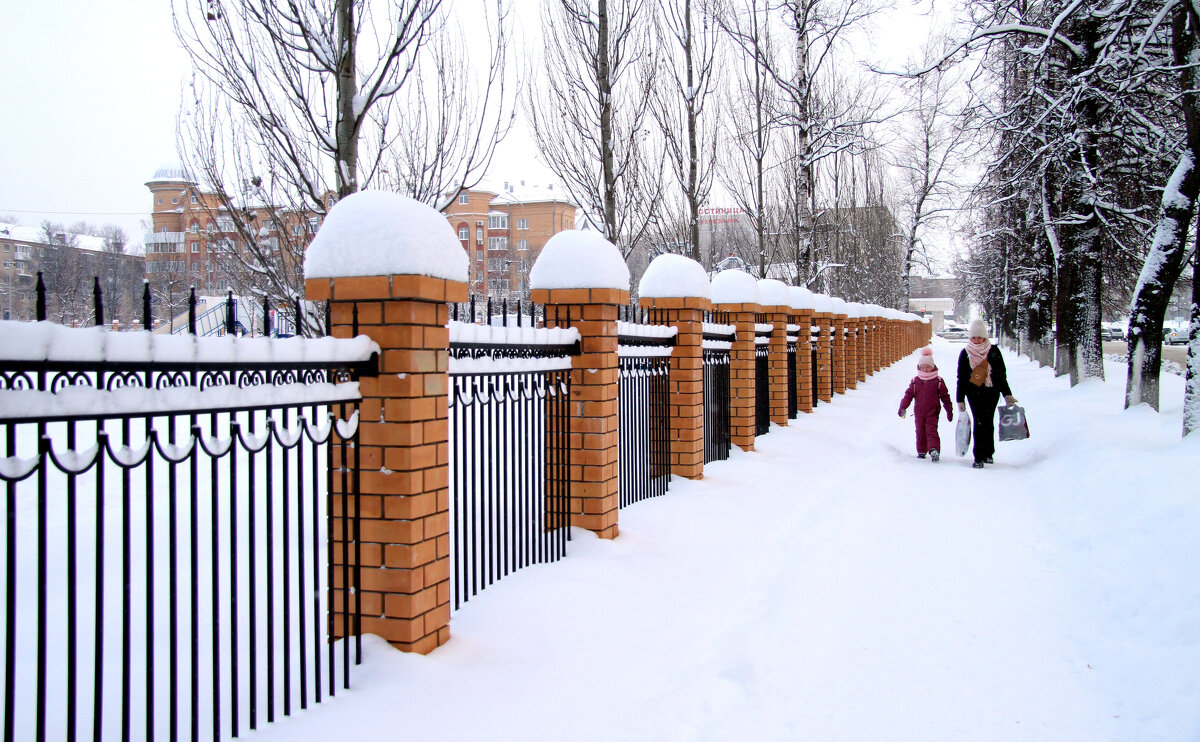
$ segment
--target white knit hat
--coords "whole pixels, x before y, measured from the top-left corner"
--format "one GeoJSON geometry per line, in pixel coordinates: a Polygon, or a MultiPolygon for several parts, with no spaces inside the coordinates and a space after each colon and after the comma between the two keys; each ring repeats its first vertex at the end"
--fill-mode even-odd
{"type": "Polygon", "coordinates": [[[936,362],[934,361],[932,348],[926,347],[921,348],[917,363],[918,368],[927,363],[930,366],[935,370],[937,369],[936,362]]]}
{"type": "Polygon", "coordinates": [[[969,326],[969,333],[972,338],[978,337],[983,338],[989,338],[990,336],[987,326],[983,320],[977,317],[976,319],[972,320],[969,326]]]}

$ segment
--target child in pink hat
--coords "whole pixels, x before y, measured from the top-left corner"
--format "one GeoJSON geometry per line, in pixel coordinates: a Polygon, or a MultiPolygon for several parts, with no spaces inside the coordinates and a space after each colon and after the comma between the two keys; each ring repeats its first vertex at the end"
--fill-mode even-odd
{"type": "Polygon", "coordinates": [[[940,438],[938,433],[939,411],[939,401],[946,411],[949,421],[953,421],[953,413],[951,401],[946,384],[940,376],[933,358],[932,348],[926,347],[921,349],[917,363],[918,371],[910,383],[902,399],[898,413],[901,418],[905,417],[909,403],[914,402],[914,420],[916,428],[916,442],[918,458],[925,458],[928,453],[933,462],[940,460],[940,438]]]}

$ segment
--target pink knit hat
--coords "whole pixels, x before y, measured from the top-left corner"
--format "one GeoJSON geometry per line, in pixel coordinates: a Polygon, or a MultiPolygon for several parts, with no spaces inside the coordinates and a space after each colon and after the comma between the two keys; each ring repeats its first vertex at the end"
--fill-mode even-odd
{"type": "Polygon", "coordinates": [[[917,363],[918,369],[923,365],[929,365],[933,370],[937,370],[937,367],[933,357],[933,350],[929,347],[925,347],[920,350],[920,353],[917,363]]]}

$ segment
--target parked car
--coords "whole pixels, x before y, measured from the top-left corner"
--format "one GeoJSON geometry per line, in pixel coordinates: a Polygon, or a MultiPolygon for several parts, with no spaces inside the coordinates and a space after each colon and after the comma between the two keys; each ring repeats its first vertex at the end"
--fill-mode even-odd
{"type": "Polygon", "coordinates": [[[1102,339],[1106,341],[1125,340],[1124,324],[1114,322],[1102,324],[1101,331],[1102,339]]]}
{"type": "Polygon", "coordinates": [[[967,331],[960,328],[949,328],[938,333],[940,337],[949,340],[969,340],[967,331]]]}
{"type": "Polygon", "coordinates": [[[1188,326],[1181,324],[1177,325],[1164,325],[1163,330],[1163,342],[1170,345],[1185,344],[1188,342],[1188,326]]]}

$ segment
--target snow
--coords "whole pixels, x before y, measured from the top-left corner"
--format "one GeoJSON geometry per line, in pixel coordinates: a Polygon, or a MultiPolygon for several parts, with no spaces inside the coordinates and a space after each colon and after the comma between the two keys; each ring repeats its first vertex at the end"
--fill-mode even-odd
{"type": "Polygon", "coordinates": [[[535,328],[526,326],[518,327],[514,326],[504,327],[452,321],[448,325],[450,343],[469,343],[511,345],[569,345],[580,341],[581,335],[576,328],[535,328]]]}
{"type": "Polygon", "coordinates": [[[572,369],[572,357],[568,356],[547,358],[489,358],[449,357],[448,373],[452,375],[461,375],[540,372],[572,369]]]}
{"type": "Polygon", "coordinates": [[[631,323],[623,321],[617,321],[617,336],[652,338],[666,338],[675,337],[679,329],[673,325],[654,325],[631,323]]]}
{"type": "Polygon", "coordinates": [[[803,287],[793,286],[788,286],[790,305],[795,309],[813,309],[814,296],[811,291],[803,287]]]}
{"type": "Polygon", "coordinates": [[[760,293],[758,282],[746,272],[739,269],[728,269],[720,272],[712,279],[710,299],[715,304],[756,304],[760,302],[760,293]]]}
{"type": "Polygon", "coordinates": [[[4,342],[6,359],[13,361],[93,362],[134,363],[145,362],[168,363],[216,362],[275,363],[323,362],[334,363],[351,363],[364,360],[379,349],[378,345],[365,336],[350,339],[324,338],[255,338],[230,336],[198,338],[183,334],[179,335],[156,334],[143,331],[122,333],[112,332],[106,327],[70,328],[50,322],[0,321],[0,336],[4,342]]]}
{"type": "Polygon", "coordinates": [[[550,237],[529,273],[530,288],[537,289],[614,289],[629,291],[630,279],[628,268],[617,247],[597,233],[591,231],[567,230],[550,237]]]}
{"type": "MultiPolygon", "coordinates": [[[[397,729],[414,738],[513,740],[1046,740],[1180,740],[1200,737],[1200,540],[1200,500],[1181,466],[1200,457],[1200,437],[1178,438],[1182,379],[1165,376],[1162,414],[1143,406],[1122,412],[1123,372],[1077,385],[1006,351],[1010,380],[1029,415],[1032,439],[998,445],[997,464],[979,472],[952,455],[935,464],[914,458],[912,421],[894,414],[916,358],[903,359],[808,415],[757,439],[756,450],[707,465],[703,480],[673,479],[668,494],[620,511],[620,537],[608,542],[576,529],[564,561],[524,569],[481,593],[451,619],[451,641],[428,656],[402,655],[370,636],[349,693],[259,731],[256,740],[393,740],[397,729]]],[[[933,339],[939,367],[952,368],[961,345],[933,339]]]]}
{"type": "Polygon", "coordinates": [[[673,347],[649,346],[634,346],[618,345],[617,351],[618,357],[631,357],[635,358],[646,357],[670,357],[673,352],[673,347]]]}
{"type": "Polygon", "coordinates": [[[790,296],[787,285],[781,281],[774,279],[767,278],[758,280],[760,295],[760,303],[764,306],[790,306],[790,296]]]}
{"type": "Polygon", "coordinates": [[[649,264],[639,283],[638,292],[639,297],[656,298],[679,298],[688,297],[709,298],[710,284],[707,274],[699,263],[689,258],[674,254],[661,254],[649,264]]]}
{"type": "Polygon", "coordinates": [[[421,275],[457,281],[467,281],[468,259],[456,235],[443,215],[429,206],[397,193],[367,190],[349,195],[332,208],[307,251],[304,265],[306,278],[400,275],[421,275]]]}

